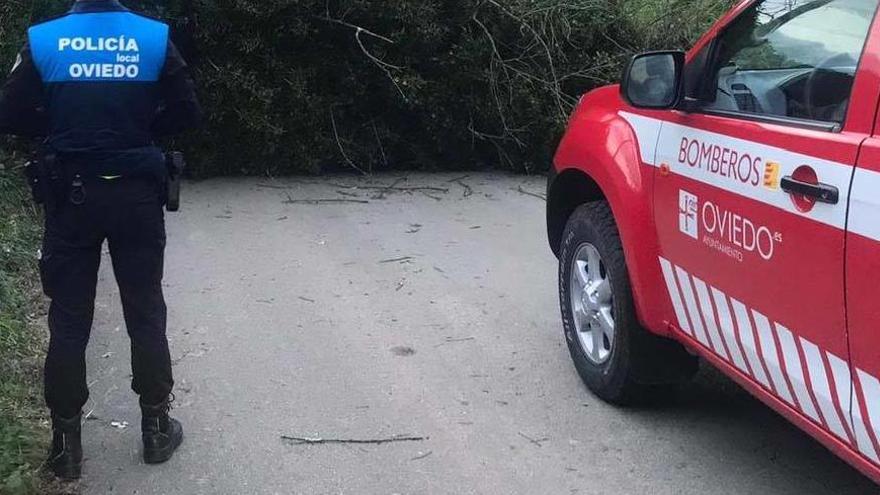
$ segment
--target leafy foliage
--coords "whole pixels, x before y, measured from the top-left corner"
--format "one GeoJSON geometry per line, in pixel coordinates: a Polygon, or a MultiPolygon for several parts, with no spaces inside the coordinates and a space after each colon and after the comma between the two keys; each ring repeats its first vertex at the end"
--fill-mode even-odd
{"type": "Polygon", "coordinates": [[[36,250],[38,235],[37,215],[23,186],[23,182],[16,173],[2,169],[7,159],[0,153],[0,226],[0,493],[9,494],[30,493],[38,488],[38,471],[44,452],[43,442],[47,435],[40,419],[42,408],[38,393],[39,359],[43,351],[43,337],[37,330],[30,312],[40,304],[36,299],[36,250]]]}
{"type": "MultiPolygon", "coordinates": [[[[131,0],[126,5],[169,19],[174,28],[174,38],[192,64],[207,111],[208,125],[196,136],[183,140],[199,172],[207,174],[318,172],[343,167],[365,171],[395,168],[454,168],[503,166],[520,172],[545,169],[572,105],[584,91],[615,80],[630,53],[648,47],[674,47],[687,45],[729,4],[729,0],[572,0],[181,0],[157,1],[131,0]]],[[[60,0],[11,0],[0,5],[0,63],[12,62],[26,23],[64,10],[69,2],[60,0]]]]}

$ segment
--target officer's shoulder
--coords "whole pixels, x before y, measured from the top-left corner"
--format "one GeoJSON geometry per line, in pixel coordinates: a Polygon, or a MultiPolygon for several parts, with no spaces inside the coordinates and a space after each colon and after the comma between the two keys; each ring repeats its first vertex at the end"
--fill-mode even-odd
{"type": "Polygon", "coordinates": [[[166,26],[170,25],[164,20],[160,18],[146,13],[129,10],[130,11],[126,11],[131,14],[149,21],[155,22],[166,26]]]}
{"type": "Polygon", "coordinates": [[[70,15],[69,11],[61,14],[54,15],[40,20],[29,27],[29,29],[41,28],[48,24],[50,24],[55,21],[63,19],[70,15]]]}

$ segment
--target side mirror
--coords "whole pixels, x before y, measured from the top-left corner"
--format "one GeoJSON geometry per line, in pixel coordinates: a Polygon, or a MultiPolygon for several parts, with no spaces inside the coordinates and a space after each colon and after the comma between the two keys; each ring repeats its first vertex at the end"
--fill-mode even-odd
{"type": "Polygon", "coordinates": [[[685,62],[685,53],[681,51],[660,51],[644,53],[634,56],[625,69],[621,85],[621,94],[625,101],[630,105],[637,108],[656,109],[668,109],[676,107],[682,98],[683,88],[683,74],[685,62]]]}

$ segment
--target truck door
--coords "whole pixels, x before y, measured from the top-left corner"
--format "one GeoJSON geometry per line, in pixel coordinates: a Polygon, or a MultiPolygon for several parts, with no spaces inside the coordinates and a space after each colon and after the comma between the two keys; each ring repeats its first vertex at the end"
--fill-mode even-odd
{"type": "MultiPolygon", "coordinates": [[[[857,447],[869,458],[877,461],[877,448],[851,419],[849,412],[852,394],[844,294],[845,231],[849,189],[860,145],[870,133],[878,95],[859,74],[858,66],[877,4],[877,0],[758,0],[723,30],[712,46],[696,111],[671,113],[663,122],[656,152],[655,215],[661,249],[660,260],[678,326],[714,362],[776,399],[769,402],[801,423],[830,432],[845,446],[857,447]]],[[[870,356],[877,376],[877,350],[870,356]]]]}
{"type": "MultiPolygon", "coordinates": [[[[852,421],[860,441],[867,445],[871,443],[876,451],[880,452],[880,362],[880,304],[878,288],[880,281],[880,139],[875,137],[868,140],[864,145],[855,174],[850,201],[850,213],[847,237],[847,292],[848,324],[854,389],[852,411],[852,421]]],[[[876,463],[876,457],[865,455],[876,463]]]]}

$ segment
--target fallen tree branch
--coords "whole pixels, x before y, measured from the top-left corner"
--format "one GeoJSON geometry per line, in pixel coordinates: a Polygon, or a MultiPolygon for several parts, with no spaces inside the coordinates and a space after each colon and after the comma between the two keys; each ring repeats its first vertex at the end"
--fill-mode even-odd
{"type": "Polygon", "coordinates": [[[375,120],[371,120],[372,127],[382,158],[384,164],[387,169],[389,164],[387,155],[386,154],[384,146],[382,142],[375,124],[375,120]]]}
{"type": "Polygon", "coordinates": [[[387,37],[378,34],[362,27],[339,19],[329,18],[329,11],[327,17],[316,17],[317,19],[336,24],[355,30],[354,37],[359,47],[365,56],[384,72],[388,79],[389,79],[405,101],[409,100],[390,70],[401,70],[405,68],[403,67],[391,64],[372,54],[367,48],[361,38],[361,34],[366,34],[380,40],[390,44],[395,44],[395,41],[387,37]]]}
{"type": "Polygon", "coordinates": [[[372,198],[375,199],[385,199],[386,194],[390,193],[392,191],[401,183],[406,181],[408,179],[405,177],[400,177],[394,181],[391,185],[382,188],[377,195],[372,198]]]}
{"type": "Polygon", "coordinates": [[[345,150],[340,139],[337,127],[335,116],[332,107],[330,110],[331,121],[332,127],[337,144],[341,154],[347,164],[354,169],[366,177],[368,175],[365,171],[356,164],[354,162],[348,155],[345,150]]]}
{"type": "Polygon", "coordinates": [[[485,0],[496,7],[509,17],[520,24],[521,30],[528,31],[533,35],[535,42],[540,44],[547,57],[549,71],[552,79],[554,93],[558,108],[561,121],[564,121],[567,117],[568,111],[564,103],[563,98],[564,93],[559,82],[559,78],[557,74],[556,62],[549,45],[544,38],[526,18],[518,16],[495,0],[485,0]]]}
{"type": "Polygon", "coordinates": [[[386,42],[391,44],[395,44],[395,41],[385,36],[380,35],[362,27],[339,19],[332,18],[328,16],[324,17],[320,16],[312,16],[316,19],[344,26],[355,30],[356,32],[361,33],[361,32],[386,42]]]}
{"type": "Polygon", "coordinates": [[[335,444],[362,444],[379,445],[398,442],[419,442],[428,440],[430,437],[410,436],[396,436],[387,438],[369,439],[335,439],[315,438],[281,435],[282,439],[292,442],[295,445],[312,445],[335,444]]]}

